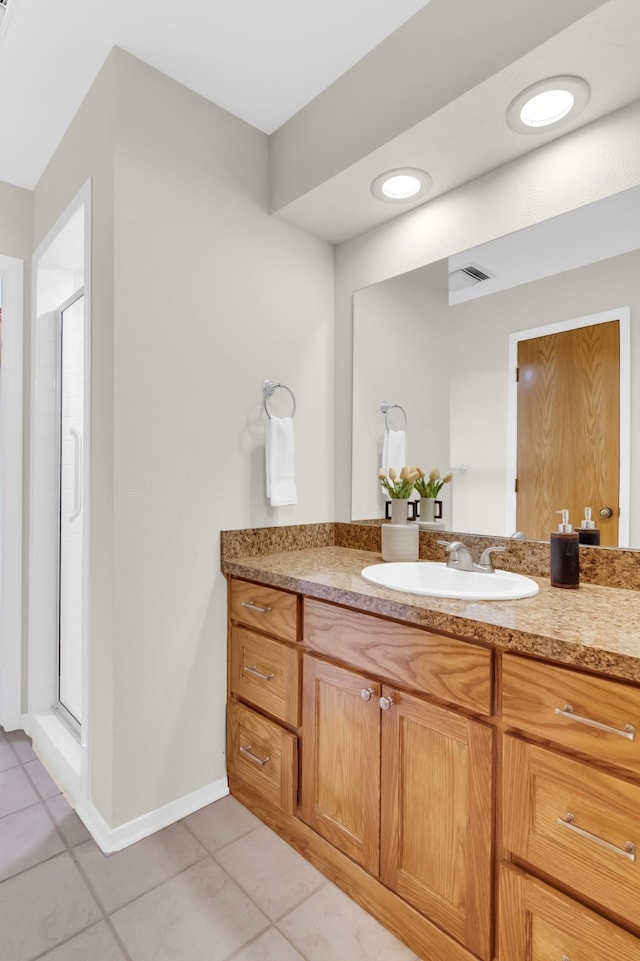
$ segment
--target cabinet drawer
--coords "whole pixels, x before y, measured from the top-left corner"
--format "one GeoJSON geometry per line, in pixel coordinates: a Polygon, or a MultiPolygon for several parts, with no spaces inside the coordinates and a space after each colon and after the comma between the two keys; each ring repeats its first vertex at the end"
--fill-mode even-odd
{"type": "Polygon", "coordinates": [[[499,955],[500,961],[562,961],[593,961],[610,958],[616,961],[640,961],[640,941],[632,935],[540,881],[514,868],[502,865],[500,880],[500,906],[499,955]]]}
{"type": "Polygon", "coordinates": [[[492,713],[492,651],[470,643],[369,615],[340,608],[320,601],[304,599],[303,636],[305,645],[322,654],[347,663],[351,666],[413,691],[428,693],[439,699],[465,707],[477,713],[488,715],[492,713]]]}
{"type": "Polygon", "coordinates": [[[227,764],[229,776],[237,778],[256,790],[265,800],[291,814],[295,812],[297,791],[297,737],[274,722],[235,702],[229,702],[227,710],[227,764]]]}
{"type": "Polygon", "coordinates": [[[531,744],[512,736],[506,736],[504,756],[503,841],[506,848],[519,858],[594,902],[635,924],[639,923],[638,906],[640,899],[640,862],[635,851],[640,845],[640,786],[600,771],[586,763],[568,758],[546,748],[531,744]]]}
{"type": "Polygon", "coordinates": [[[298,600],[297,596],[280,590],[235,579],[230,581],[230,616],[232,620],[263,631],[281,639],[294,642],[298,640],[298,600]]]}
{"type": "Polygon", "coordinates": [[[299,726],[299,651],[279,642],[240,627],[231,627],[231,653],[230,686],[232,692],[280,720],[295,727],[299,726]]]}
{"type": "Polygon", "coordinates": [[[506,653],[503,657],[503,716],[506,723],[601,761],[640,773],[640,689],[621,682],[579,673],[506,653]]]}

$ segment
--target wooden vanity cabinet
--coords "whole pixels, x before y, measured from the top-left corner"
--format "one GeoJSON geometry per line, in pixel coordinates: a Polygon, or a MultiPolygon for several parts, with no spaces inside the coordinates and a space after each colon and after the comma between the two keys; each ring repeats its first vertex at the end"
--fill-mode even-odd
{"type": "Polygon", "coordinates": [[[640,685],[606,678],[435,632],[278,589],[232,578],[229,585],[229,643],[228,770],[230,791],[427,961],[640,961],[640,685]]]}
{"type": "MultiPolygon", "coordinates": [[[[492,781],[494,733],[492,728],[451,709],[307,653],[303,659],[303,739],[301,789],[301,818],[317,832],[383,882],[389,888],[482,959],[491,957],[492,828],[492,781]]],[[[393,632],[396,625],[386,625],[387,632],[393,632]]]]}
{"type": "Polygon", "coordinates": [[[637,733],[640,729],[640,691],[636,686],[509,654],[503,655],[502,696],[505,727],[502,773],[502,838],[505,862],[518,863],[520,873],[506,863],[501,864],[500,907],[500,961],[563,959],[578,961],[613,957],[640,960],[640,783],[637,733]]]}

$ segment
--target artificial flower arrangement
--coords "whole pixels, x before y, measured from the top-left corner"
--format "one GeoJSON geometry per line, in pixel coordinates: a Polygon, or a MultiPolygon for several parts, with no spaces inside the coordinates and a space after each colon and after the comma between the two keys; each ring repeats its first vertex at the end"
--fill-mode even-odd
{"type": "Polygon", "coordinates": [[[378,473],[378,477],[383,487],[387,492],[390,498],[395,499],[408,499],[413,491],[415,482],[420,478],[420,468],[409,466],[404,466],[398,474],[393,468],[389,468],[388,477],[382,467],[378,473]]]}
{"type": "Polygon", "coordinates": [[[414,486],[422,498],[436,498],[444,485],[451,482],[452,478],[452,473],[441,476],[438,468],[431,469],[427,479],[424,471],[420,468],[414,468],[418,473],[418,477],[414,482],[414,486]]]}

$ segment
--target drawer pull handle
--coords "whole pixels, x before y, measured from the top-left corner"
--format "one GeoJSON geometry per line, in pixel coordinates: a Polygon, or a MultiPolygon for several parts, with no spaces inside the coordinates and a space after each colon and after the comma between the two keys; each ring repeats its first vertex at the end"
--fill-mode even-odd
{"type": "Polygon", "coordinates": [[[272,680],[276,675],[273,673],[266,674],[258,670],[256,666],[252,665],[253,666],[244,666],[243,669],[244,672],[249,673],[257,677],[262,680],[268,681],[272,680]]]}
{"type": "Polygon", "coordinates": [[[272,609],[271,606],[264,607],[257,604],[255,604],[252,600],[247,602],[241,602],[241,606],[242,606],[256,612],[265,614],[271,612],[272,609]]]}
{"type": "Polygon", "coordinates": [[[564,819],[559,817],[557,823],[584,838],[588,839],[612,852],[621,856],[632,862],[636,861],[636,849],[634,843],[627,841],[623,849],[602,838],[579,827],[575,823],[575,816],[569,812],[564,819]]]}
{"type": "Polygon", "coordinates": [[[271,760],[269,756],[262,758],[252,752],[252,744],[245,746],[240,746],[240,752],[258,766],[263,767],[271,760]]]}
{"type": "Polygon", "coordinates": [[[626,738],[633,741],[635,738],[635,728],[630,724],[626,724],[623,729],[619,729],[587,717],[576,714],[571,704],[565,704],[562,709],[555,707],[554,713],[568,718],[577,722],[597,729],[602,731],[626,738]]]}

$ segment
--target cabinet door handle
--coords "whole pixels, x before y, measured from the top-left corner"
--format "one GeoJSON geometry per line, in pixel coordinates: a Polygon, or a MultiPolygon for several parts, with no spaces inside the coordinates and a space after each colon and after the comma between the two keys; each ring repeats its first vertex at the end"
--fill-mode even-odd
{"type": "Polygon", "coordinates": [[[562,709],[557,707],[554,709],[554,713],[570,719],[574,721],[594,728],[609,733],[626,738],[632,741],[635,739],[635,728],[630,724],[626,724],[623,729],[619,729],[587,717],[575,713],[572,704],[565,704],[562,709]]]}
{"type": "Polygon", "coordinates": [[[366,702],[370,701],[374,694],[374,690],[370,688],[363,688],[360,693],[360,697],[362,701],[366,702]]]}
{"type": "Polygon", "coordinates": [[[252,665],[253,666],[244,666],[243,671],[257,677],[262,680],[268,681],[272,680],[276,675],[273,673],[266,674],[258,670],[256,666],[252,665]]]}
{"type": "Polygon", "coordinates": [[[266,607],[255,604],[252,600],[247,602],[241,602],[241,606],[249,609],[259,613],[268,613],[272,610],[271,606],[266,606],[266,607]]]}
{"type": "Polygon", "coordinates": [[[393,706],[394,702],[393,697],[389,696],[383,696],[379,698],[379,708],[384,711],[388,711],[393,706]]]}
{"type": "Polygon", "coordinates": [[[575,817],[572,813],[568,813],[565,818],[557,817],[557,823],[582,837],[595,843],[611,852],[619,855],[634,863],[636,859],[636,849],[634,843],[627,841],[623,849],[604,839],[599,836],[585,830],[575,824],[575,817]]]}
{"type": "Polygon", "coordinates": [[[255,764],[263,768],[270,760],[269,756],[262,758],[252,752],[252,744],[245,746],[240,746],[240,753],[247,757],[249,759],[255,764]]]}

